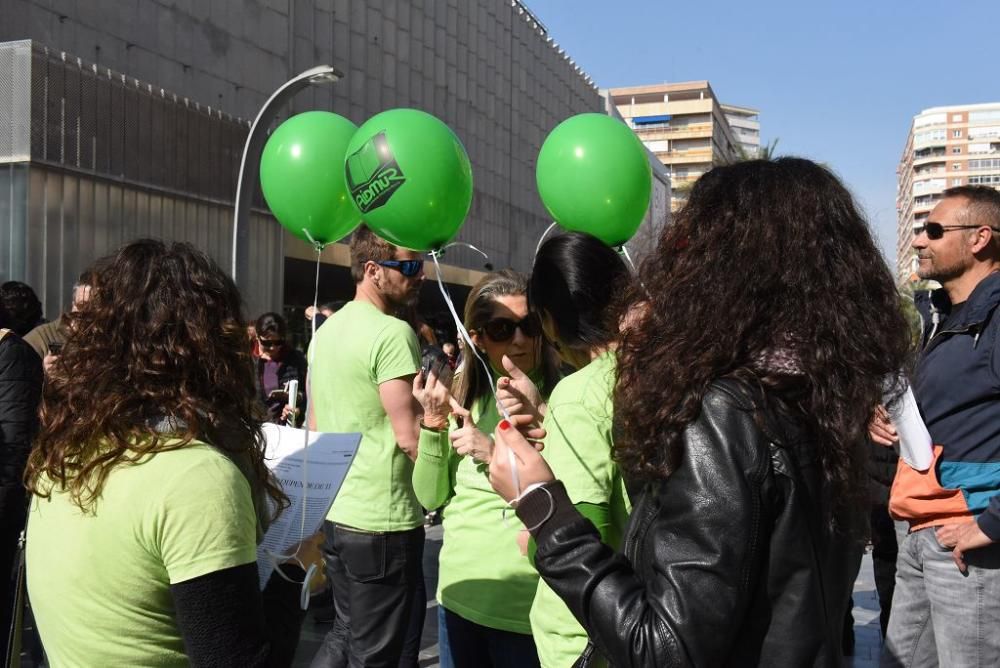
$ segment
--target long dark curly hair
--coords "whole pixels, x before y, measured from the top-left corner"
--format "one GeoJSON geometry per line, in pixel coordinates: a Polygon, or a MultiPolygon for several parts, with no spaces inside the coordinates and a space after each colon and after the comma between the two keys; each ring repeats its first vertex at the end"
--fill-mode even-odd
{"type": "Polygon", "coordinates": [[[660,235],[657,249],[640,268],[641,287],[636,285],[630,297],[633,305],[619,350],[619,376],[615,391],[615,411],[622,437],[616,439],[615,457],[630,476],[645,480],[667,477],[680,461],[684,428],[698,417],[702,400],[714,380],[729,376],[747,380],[802,418],[816,437],[833,515],[864,501],[866,424],[883,395],[885,378],[908,367],[911,351],[908,328],[891,275],[852,196],[830,171],[806,159],[784,158],[773,161],[750,161],[712,169],[693,186],[688,203],[660,235]]]}
{"type": "Polygon", "coordinates": [[[287,499],[265,468],[260,410],[255,393],[254,376],[239,292],[231,279],[209,258],[189,244],[142,240],[130,243],[99,264],[95,291],[79,310],[65,315],[66,343],[52,370],[43,390],[40,431],[27,466],[26,483],[32,494],[48,497],[53,485],[69,493],[75,504],[87,510],[100,495],[107,477],[115,467],[138,462],[148,454],[181,448],[196,440],[208,442],[226,452],[248,477],[252,488],[265,491],[279,510],[287,505],[287,499]]]}

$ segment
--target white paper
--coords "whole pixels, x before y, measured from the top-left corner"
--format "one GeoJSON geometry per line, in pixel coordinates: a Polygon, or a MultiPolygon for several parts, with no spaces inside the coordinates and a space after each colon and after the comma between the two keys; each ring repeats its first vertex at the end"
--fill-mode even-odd
{"type": "Polygon", "coordinates": [[[918,471],[925,471],[930,468],[933,460],[933,450],[931,437],[924,423],[911,388],[907,387],[906,392],[894,401],[886,403],[887,410],[899,437],[899,448],[900,456],[914,469],[918,471]]]}
{"type": "Polygon", "coordinates": [[[274,561],[270,555],[278,555],[301,540],[314,534],[321,526],[346,476],[361,441],[361,433],[339,434],[309,431],[267,423],[263,427],[266,443],[266,464],[281,485],[291,504],[268,529],[256,553],[261,589],[265,586],[274,569],[274,561]],[[308,448],[304,447],[308,433],[308,448]]]}

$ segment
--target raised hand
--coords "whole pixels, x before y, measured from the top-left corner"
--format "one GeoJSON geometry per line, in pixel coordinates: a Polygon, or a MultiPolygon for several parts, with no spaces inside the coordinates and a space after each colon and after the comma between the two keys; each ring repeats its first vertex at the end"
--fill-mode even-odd
{"type": "Polygon", "coordinates": [[[413,382],[413,395],[423,410],[423,424],[433,429],[447,429],[449,425],[449,417],[454,409],[462,409],[459,403],[454,399],[445,383],[440,382],[435,372],[431,371],[427,376],[426,383],[421,373],[417,373],[413,382]]]}
{"type": "Polygon", "coordinates": [[[501,358],[503,366],[508,375],[497,379],[497,398],[501,414],[505,412],[510,416],[525,415],[532,417],[531,421],[537,425],[541,424],[546,411],[546,406],[539,390],[532,380],[506,355],[501,358]]]}
{"type": "Polygon", "coordinates": [[[554,476],[550,468],[533,445],[525,437],[519,429],[530,428],[528,416],[515,416],[510,421],[502,420],[494,434],[495,443],[489,474],[490,482],[494,489],[504,500],[509,502],[514,499],[531,484],[548,482],[554,480],[554,476]],[[518,473],[518,484],[514,480],[511,466],[516,466],[518,473]],[[512,458],[509,453],[514,453],[512,458]]]}

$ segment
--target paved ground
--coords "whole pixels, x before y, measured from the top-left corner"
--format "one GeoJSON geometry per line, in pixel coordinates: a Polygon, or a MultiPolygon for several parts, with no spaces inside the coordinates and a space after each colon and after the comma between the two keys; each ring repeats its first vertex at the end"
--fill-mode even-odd
{"type": "MultiPolygon", "coordinates": [[[[879,621],[879,607],[876,595],[870,554],[866,554],[854,588],[855,656],[845,662],[845,668],[877,668],[881,644],[879,621]]],[[[428,595],[427,614],[421,646],[420,663],[422,668],[439,666],[437,638],[437,611],[434,597],[437,581],[437,557],[441,546],[442,530],[439,525],[428,529],[424,564],[428,595]]],[[[329,626],[316,624],[310,615],[303,627],[299,649],[294,664],[295,668],[307,668],[329,626]]]]}

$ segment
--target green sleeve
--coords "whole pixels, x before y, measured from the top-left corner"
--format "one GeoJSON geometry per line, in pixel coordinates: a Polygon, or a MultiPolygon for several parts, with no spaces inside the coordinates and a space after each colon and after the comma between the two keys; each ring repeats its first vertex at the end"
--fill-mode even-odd
{"type": "MultiPolygon", "coordinates": [[[[611,516],[609,504],[578,503],[573,506],[596,527],[599,532],[603,541],[607,543],[608,539],[609,528],[611,523],[611,516]]],[[[533,536],[529,539],[528,550],[528,556],[533,566],[536,549],[536,544],[533,536]]]]}
{"type": "Polygon", "coordinates": [[[451,496],[453,487],[451,469],[453,457],[447,430],[435,431],[421,427],[419,436],[417,457],[415,461],[412,477],[412,485],[416,496],[421,505],[428,510],[440,508],[451,496]]]}
{"type": "Polygon", "coordinates": [[[413,375],[420,369],[420,349],[415,333],[407,324],[401,321],[397,321],[385,327],[377,336],[372,349],[371,367],[370,374],[376,384],[381,384],[389,380],[413,375]]]}

